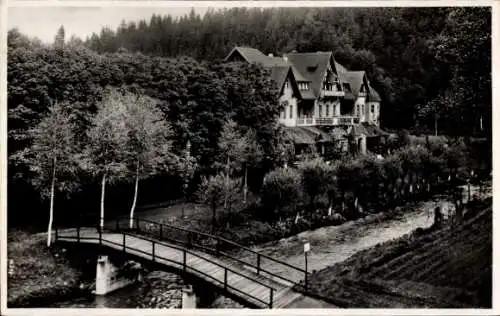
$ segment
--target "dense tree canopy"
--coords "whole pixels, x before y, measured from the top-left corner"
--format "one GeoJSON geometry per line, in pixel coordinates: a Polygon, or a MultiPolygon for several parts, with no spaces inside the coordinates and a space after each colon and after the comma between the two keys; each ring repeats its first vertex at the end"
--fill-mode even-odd
{"type": "MultiPolygon", "coordinates": [[[[374,86],[383,97],[382,121],[388,127],[409,127],[416,123],[419,113],[417,105],[426,104],[449,86],[456,70],[449,63],[459,61],[458,56],[476,72],[488,76],[492,65],[488,64],[491,41],[491,13],[488,8],[242,8],[210,10],[202,17],[194,11],[180,17],[153,15],[149,21],[143,20],[137,23],[123,21],[116,31],[106,28],[86,39],[86,45],[98,52],[115,52],[121,48],[157,56],[190,56],[198,60],[214,61],[224,58],[235,45],[256,47],[265,53],[281,54],[292,51],[333,51],[337,60],[353,70],[366,70],[374,86]],[[479,61],[481,70],[474,67],[479,61]]],[[[475,90],[486,98],[490,85],[484,80],[484,84],[476,85],[475,90]]],[[[474,73],[466,72],[464,79],[471,78],[474,73]]],[[[422,119],[421,124],[433,125],[422,119]]]]}

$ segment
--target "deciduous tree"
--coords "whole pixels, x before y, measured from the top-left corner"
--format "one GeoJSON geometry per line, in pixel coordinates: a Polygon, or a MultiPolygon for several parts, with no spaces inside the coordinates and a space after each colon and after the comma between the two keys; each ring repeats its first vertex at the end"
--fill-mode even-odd
{"type": "Polygon", "coordinates": [[[75,176],[79,168],[78,161],[79,163],[78,147],[74,134],[75,126],[70,115],[63,105],[56,103],[50,107],[47,112],[36,126],[28,130],[29,138],[31,142],[30,146],[14,154],[9,158],[17,164],[22,164],[26,166],[29,171],[28,179],[39,191],[42,198],[49,198],[50,202],[48,226],[47,231],[47,246],[51,246],[51,234],[54,217],[54,203],[56,192],[72,193],[78,186],[75,176]]]}
{"type": "Polygon", "coordinates": [[[128,148],[128,140],[127,111],[126,106],[121,100],[120,92],[110,89],[98,106],[97,114],[90,119],[91,125],[87,133],[89,143],[86,149],[86,165],[93,175],[101,179],[101,198],[100,221],[100,227],[103,228],[104,224],[105,202],[105,191],[107,183],[112,183],[125,178],[127,174],[127,158],[131,154],[127,152],[128,148]]]}
{"type": "Polygon", "coordinates": [[[133,225],[133,218],[137,200],[139,184],[140,179],[144,179],[149,177],[166,171],[169,164],[165,161],[171,158],[171,130],[161,111],[156,107],[157,101],[145,96],[137,95],[130,93],[113,93],[114,102],[122,103],[125,107],[126,122],[125,127],[127,134],[127,150],[129,167],[134,175],[134,179],[135,185],[133,201],[130,211],[130,225],[131,229],[133,225]]]}

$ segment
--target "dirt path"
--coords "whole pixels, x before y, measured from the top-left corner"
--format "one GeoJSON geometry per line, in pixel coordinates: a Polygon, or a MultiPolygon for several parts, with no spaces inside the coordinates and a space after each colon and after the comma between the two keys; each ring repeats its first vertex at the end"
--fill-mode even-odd
{"type": "MultiPolygon", "coordinates": [[[[319,270],[345,260],[357,252],[374,246],[378,244],[404,235],[420,227],[424,228],[430,226],[433,220],[431,213],[436,206],[441,206],[445,211],[453,208],[452,204],[441,197],[431,201],[419,202],[410,209],[405,209],[400,213],[391,218],[384,220],[377,220],[377,216],[383,217],[383,214],[369,216],[366,218],[336,226],[323,227],[312,231],[303,232],[295,236],[253,247],[255,250],[299,267],[305,267],[303,248],[304,242],[310,242],[311,250],[308,256],[308,271],[319,270]]],[[[298,281],[304,278],[303,274],[290,270],[276,270],[276,266],[269,263],[268,265],[264,262],[266,268],[276,273],[284,274],[298,281]]],[[[491,188],[488,188],[482,197],[491,196],[491,188]]],[[[477,192],[474,187],[473,193],[477,192]]]]}

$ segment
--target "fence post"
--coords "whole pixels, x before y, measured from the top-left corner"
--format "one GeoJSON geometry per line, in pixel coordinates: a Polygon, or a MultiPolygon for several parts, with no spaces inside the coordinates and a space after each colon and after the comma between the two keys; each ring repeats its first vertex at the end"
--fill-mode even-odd
{"type": "Polygon", "coordinates": [[[99,245],[103,246],[102,245],[102,231],[103,230],[99,229],[99,245]]]}
{"type": "Polygon", "coordinates": [[[192,234],[189,230],[188,235],[187,247],[190,248],[192,244],[192,234]]]}
{"type": "Polygon", "coordinates": [[[126,250],[126,243],[125,245],[126,240],[126,236],[127,235],[123,234],[123,251],[125,254],[126,250]]]}
{"type": "Polygon", "coordinates": [[[80,240],[80,224],[78,224],[77,229],[77,241],[79,244],[80,240]]]}
{"type": "Polygon", "coordinates": [[[163,237],[163,225],[164,224],[160,223],[160,239],[164,238],[163,237]]]}
{"type": "Polygon", "coordinates": [[[257,255],[257,274],[260,274],[260,267],[261,257],[259,252],[257,255]]]}
{"type": "Polygon", "coordinates": [[[272,310],[273,307],[273,288],[270,288],[270,301],[269,305],[272,310]]]}
{"type": "Polygon", "coordinates": [[[219,245],[220,241],[219,237],[216,237],[216,243],[215,248],[216,256],[219,256],[219,245]]]}
{"type": "Polygon", "coordinates": [[[155,259],[155,243],[153,239],[152,241],[152,260],[154,263],[155,259]]]}
{"type": "Polygon", "coordinates": [[[224,290],[227,290],[227,270],[228,272],[227,268],[225,268],[224,273],[224,290]]]}
{"type": "Polygon", "coordinates": [[[183,271],[186,272],[186,251],[187,250],[183,249],[183,271]]]}

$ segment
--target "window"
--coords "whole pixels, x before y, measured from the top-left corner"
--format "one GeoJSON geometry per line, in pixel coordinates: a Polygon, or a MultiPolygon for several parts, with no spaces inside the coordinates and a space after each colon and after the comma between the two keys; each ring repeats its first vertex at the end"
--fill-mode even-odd
{"type": "Polygon", "coordinates": [[[308,90],[309,88],[309,83],[307,82],[299,82],[299,89],[302,90],[308,90]]]}
{"type": "Polygon", "coordinates": [[[328,104],[327,103],[326,107],[325,111],[326,109],[325,117],[328,117],[329,115],[329,111],[330,105],[328,104]]]}
{"type": "Polygon", "coordinates": [[[375,113],[375,105],[372,104],[371,107],[371,113],[375,113]]]}
{"type": "Polygon", "coordinates": [[[289,118],[292,119],[293,117],[293,105],[290,105],[289,112],[289,118]]]}
{"type": "Polygon", "coordinates": [[[320,103],[318,106],[319,117],[322,117],[322,106],[320,103]]]}

